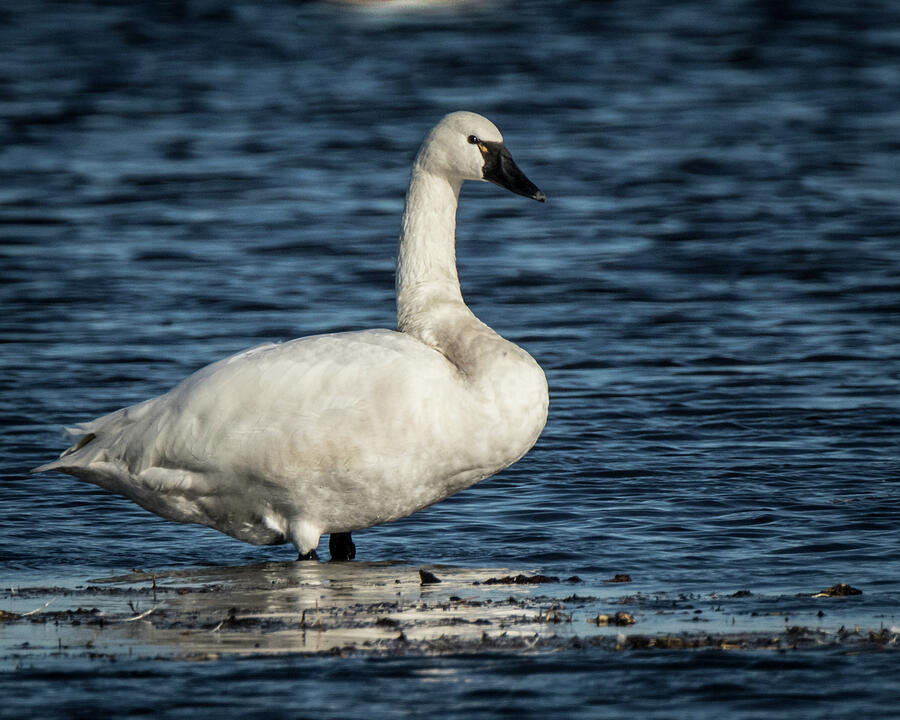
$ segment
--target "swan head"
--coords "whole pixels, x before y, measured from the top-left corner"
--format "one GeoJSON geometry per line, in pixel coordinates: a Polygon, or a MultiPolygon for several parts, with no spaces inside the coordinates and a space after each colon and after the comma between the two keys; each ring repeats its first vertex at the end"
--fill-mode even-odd
{"type": "Polygon", "coordinates": [[[483,116],[470,112],[461,111],[446,115],[433,129],[424,142],[416,159],[415,166],[429,172],[444,174],[450,181],[476,180],[489,181],[516,193],[544,203],[546,195],[530,181],[515,163],[504,144],[502,135],[493,123],[483,116]]]}

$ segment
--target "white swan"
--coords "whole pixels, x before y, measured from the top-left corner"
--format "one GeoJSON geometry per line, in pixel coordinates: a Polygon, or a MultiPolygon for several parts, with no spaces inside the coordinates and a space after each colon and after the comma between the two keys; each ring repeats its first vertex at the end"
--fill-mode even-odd
{"type": "Polygon", "coordinates": [[[154,513],[173,520],[209,526],[254,545],[293,542],[301,558],[313,559],[321,534],[330,533],[332,559],[350,559],[356,554],[349,532],[398,519],[445,498],[511,465],[532,447],[544,427],[548,409],[548,389],[543,371],[527,352],[504,339],[475,317],[461,297],[455,258],[455,227],[458,193],[464,179],[487,180],[542,202],[546,197],[515,165],[496,127],[485,118],[467,111],[446,115],[426,138],[413,164],[402,224],[396,280],[398,331],[380,329],[320,335],[256,347],[200,369],[167,393],[78,426],[68,432],[82,437],[56,460],[33,471],[59,470],[125,496],[154,513]]]}

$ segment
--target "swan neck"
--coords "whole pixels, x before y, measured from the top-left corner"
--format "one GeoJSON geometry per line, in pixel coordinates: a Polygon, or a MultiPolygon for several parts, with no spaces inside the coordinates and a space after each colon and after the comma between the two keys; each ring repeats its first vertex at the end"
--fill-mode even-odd
{"type": "Polygon", "coordinates": [[[461,181],[454,182],[441,175],[430,172],[417,164],[413,169],[402,219],[396,279],[398,326],[401,331],[419,335],[415,328],[428,324],[428,316],[440,308],[447,309],[447,304],[465,307],[460,290],[455,257],[455,234],[457,205],[461,181]]]}

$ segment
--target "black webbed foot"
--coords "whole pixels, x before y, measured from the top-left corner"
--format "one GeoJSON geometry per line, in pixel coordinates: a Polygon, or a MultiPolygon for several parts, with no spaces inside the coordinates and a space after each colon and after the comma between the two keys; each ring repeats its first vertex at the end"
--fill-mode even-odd
{"type": "Polygon", "coordinates": [[[355,559],[355,546],[351,538],[351,532],[343,532],[339,533],[331,533],[329,539],[329,550],[332,561],[347,561],[355,559]]]}
{"type": "Polygon", "coordinates": [[[317,553],[315,549],[314,549],[305,554],[299,554],[297,560],[300,561],[316,561],[319,559],[317,553]]]}

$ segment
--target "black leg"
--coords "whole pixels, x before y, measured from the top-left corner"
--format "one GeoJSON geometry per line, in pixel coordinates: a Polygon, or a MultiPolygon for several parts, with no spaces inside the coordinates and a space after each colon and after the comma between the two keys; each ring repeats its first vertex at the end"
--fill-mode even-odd
{"type": "Polygon", "coordinates": [[[355,558],[355,546],[351,538],[351,532],[344,532],[340,533],[331,533],[329,539],[329,549],[332,561],[347,561],[355,558]]]}
{"type": "Polygon", "coordinates": [[[314,549],[305,554],[299,554],[297,560],[300,561],[317,561],[318,557],[317,553],[315,549],[314,549]]]}

